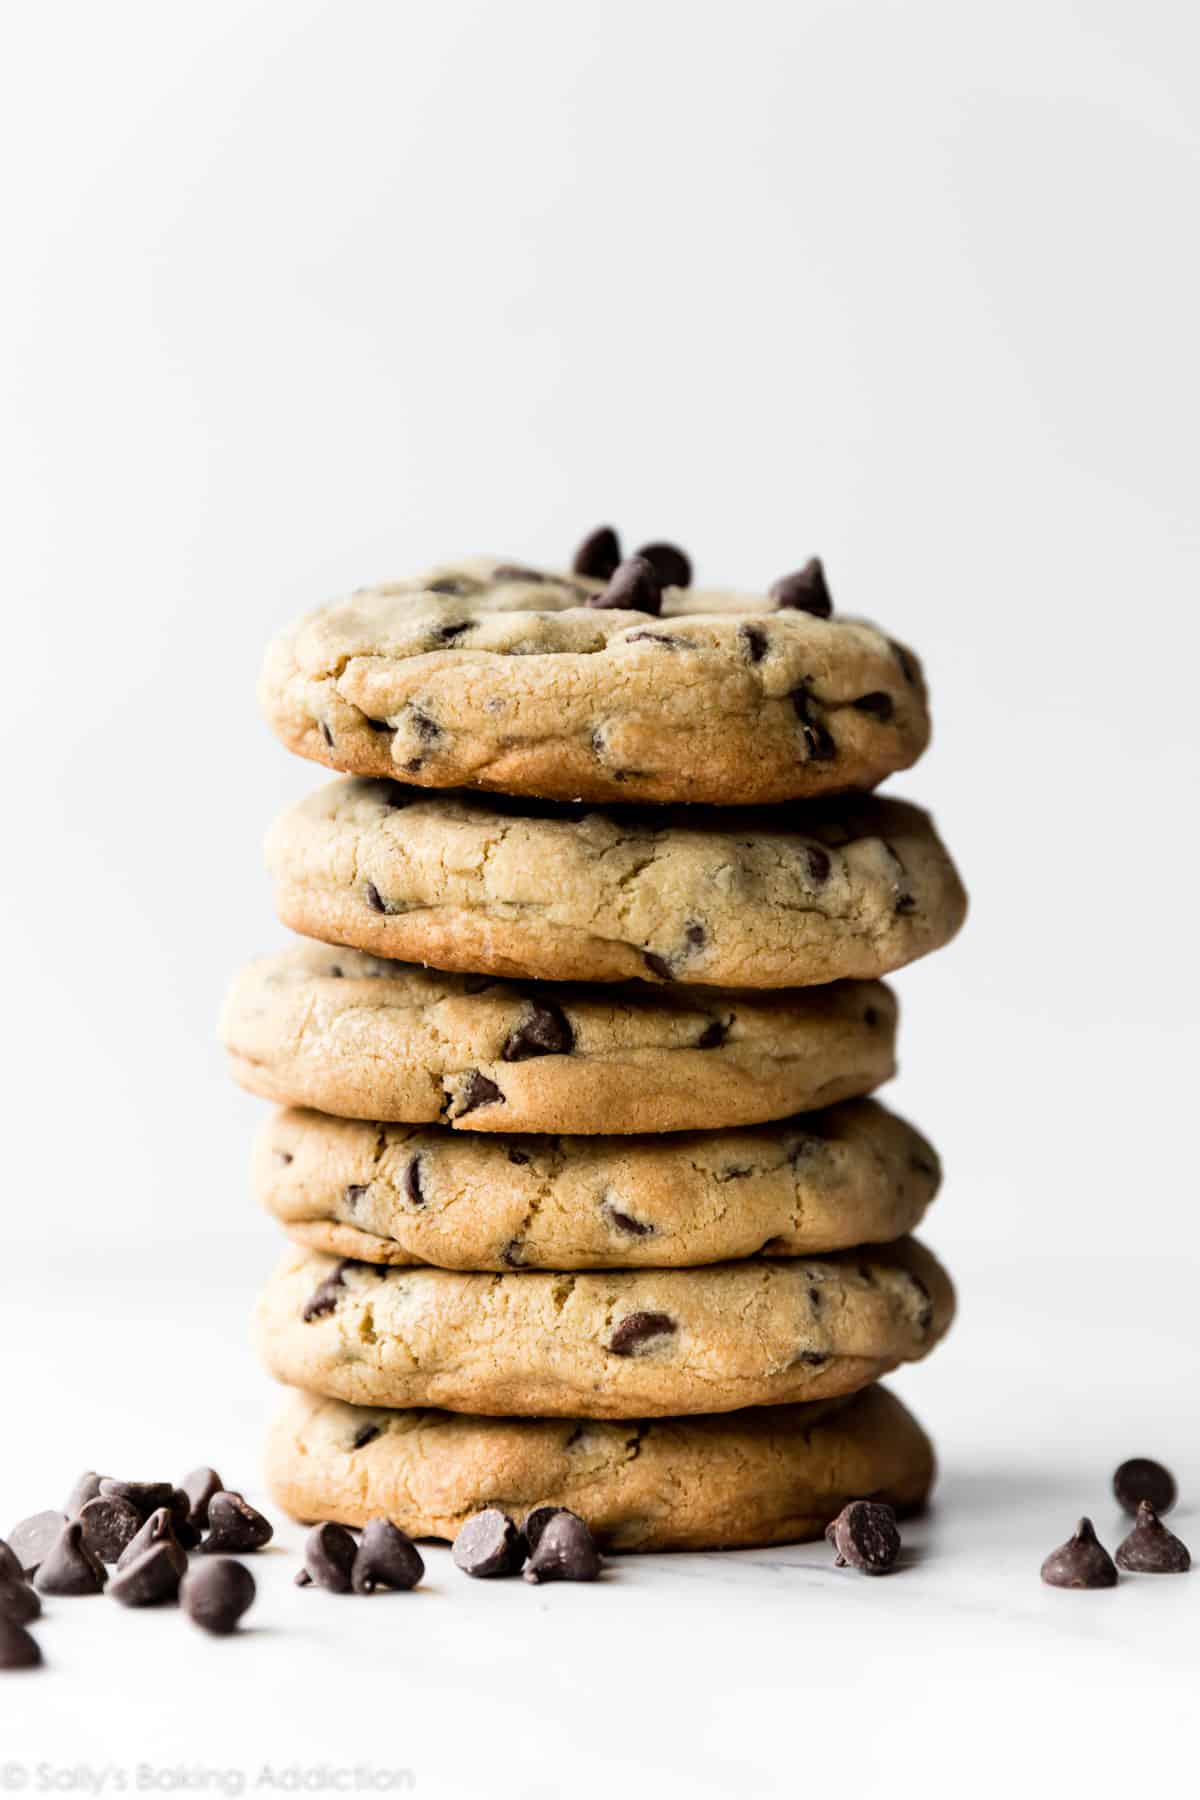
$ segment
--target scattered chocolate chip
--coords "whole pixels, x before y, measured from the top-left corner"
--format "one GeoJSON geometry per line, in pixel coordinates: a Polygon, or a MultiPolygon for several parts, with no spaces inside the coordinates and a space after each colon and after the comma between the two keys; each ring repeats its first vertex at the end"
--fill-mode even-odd
{"type": "Polygon", "coordinates": [[[829,877],[832,865],[829,853],[823,847],[813,844],[805,844],[802,848],[802,855],[809,880],[815,885],[822,885],[829,877]]]}
{"type": "Polygon", "coordinates": [[[386,914],[387,908],[375,884],[369,880],[364,883],[364,896],[369,907],[374,911],[380,914],[386,914]]]}
{"type": "Polygon", "coordinates": [[[362,1449],[381,1436],[381,1429],[376,1425],[368,1423],[359,1426],[352,1435],[351,1446],[352,1450],[362,1449]]]}
{"type": "Polygon", "coordinates": [[[105,1567],[88,1549],[83,1539],[83,1528],[79,1520],[65,1523],[55,1542],[42,1558],[35,1577],[35,1584],[40,1592],[64,1596],[79,1596],[102,1592],[107,1579],[105,1567]]]}
{"type": "Polygon", "coordinates": [[[200,1466],[193,1470],[185,1477],[181,1487],[189,1502],[188,1520],[196,1530],[201,1531],[207,1527],[209,1505],[213,1497],[224,1489],[224,1484],[216,1470],[206,1466],[200,1466]]]}
{"type": "Polygon", "coordinates": [[[477,1578],[505,1577],[518,1573],[525,1559],[525,1541],[511,1518],[497,1507],[489,1507],[469,1518],[461,1528],[453,1543],[452,1556],[456,1566],[464,1573],[477,1578]]]}
{"type": "Polygon", "coordinates": [[[748,660],[755,665],[762,660],[766,653],[768,645],[767,635],[760,627],[752,625],[744,625],[739,632],[740,639],[745,646],[748,660]]]}
{"type": "Polygon", "coordinates": [[[800,721],[810,761],[826,761],[835,759],[837,754],[836,744],[826,727],[812,716],[812,701],[807,689],[801,688],[793,691],[790,697],[797,717],[800,721]]]}
{"type": "Polygon", "coordinates": [[[546,1525],[557,1515],[570,1510],[551,1503],[543,1503],[530,1510],[525,1517],[522,1527],[522,1532],[528,1553],[532,1554],[536,1549],[546,1525]]]}
{"type": "Polygon", "coordinates": [[[40,1616],[41,1608],[39,1597],[33,1587],[23,1580],[0,1579],[0,1622],[5,1620],[18,1625],[28,1625],[40,1616]]]}
{"type": "Polygon", "coordinates": [[[1138,1506],[1135,1526],[1116,1549],[1115,1560],[1120,1569],[1140,1573],[1181,1573],[1190,1570],[1191,1560],[1187,1547],[1161,1521],[1155,1509],[1148,1500],[1141,1500],[1138,1506]]]}
{"type": "Polygon", "coordinates": [[[78,1517],[85,1505],[99,1495],[101,1478],[95,1471],[85,1471],[78,1478],[66,1500],[64,1511],[68,1518],[78,1517]]]}
{"type": "Polygon", "coordinates": [[[852,706],[858,711],[885,723],[892,720],[894,713],[894,704],[890,695],[885,692],[880,691],[869,693],[853,701],[852,706]]]}
{"type": "Polygon", "coordinates": [[[467,1071],[459,1097],[460,1103],[456,1116],[460,1117],[481,1107],[504,1101],[504,1097],[499,1087],[476,1069],[467,1071]]]}
{"type": "Polygon", "coordinates": [[[620,1356],[630,1356],[655,1339],[675,1334],[677,1330],[676,1322],[663,1312],[637,1311],[626,1316],[617,1327],[609,1341],[608,1348],[611,1353],[620,1356]]]}
{"type": "Polygon", "coordinates": [[[614,1206],[611,1201],[605,1200],[603,1207],[604,1215],[617,1230],[632,1236],[643,1237],[654,1234],[655,1227],[640,1221],[614,1206]]]}
{"type": "Polygon", "coordinates": [[[170,1507],[174,1490],[172,1483],[155,1482],[151,1483],[125,1481],[112,1478],[102,1478],[100,1485],[100,1495],[121,1498],[134,1507],[143,1521],[161,1507],[170,1507]]]}
{"type": "Polygon", "coordinates": [[[1161,1515],[1171,1510],[1177,1500],[1177,1488],[1175,1480],[1169,1470],[1153,1459],[1133,1458],[1122,1463],[1114,1473],[1112,1484],[1114,1495],[1123,1509],[1132,1516],[1136,1514],[1141,1501],[1148,1500],[1155,1512],[1161,1515]]]}
{"type": "Polygon", "coordinates": [[[822,562],[819,558],[813,558],[799,570],[782,577],[772,584],[769,593],[779,609],[801,610],[820,618],[830,618],[833,608],[832,601],[822,562]]]}
{"type": "Polygon", "coordinates": [[[621,561],[619,539],[615,530],[609,526],[601,526],[586,536],[575,551],[571,569],[574,574],[590,578],[608,581],[621,561]]]}
{"type": "Polygon", "coordinates": [[[1070,1589],[1094,1589],[1114,1586],[1118,1579],[1116,1567],[1108,1553],[1097,1539],[1091,1520],[1085,1517],[1080,1519],[1073,1537],[1049,1554],[1041,1566],[1041,1579],[1049,1585],[1070,1589]]]}
{"type": "Polygon", "coordinates": [[[404,1194],[409,1203],[418,1207],[425,1205],[425,1196],[421,1182],[421,1159],[419,1155],[412,1158],[407,1165],[403,1182],[404,1194]]]}
{"type": "Polygon", "coordinates": [[[507,1040],[502,1055],[506,1062],[517,1062],[548,1054],[570,1054],[574,1047],[574,1035],[571,1025],[559,1007],[540,1001],[530,1003],[529,1009],[507,1040]]]}
{"type": "Polygon", "coordinates": [[[20,1560],[5,1540],[0,1540],[0,1581],[20,1583],[26,1581],[26,1572],[20,1560]]]}
{"type": "Polygon", "coordinates": [[[209,1533],[200,1546],[201,1554],[242,1554],[256,1551],[266,1545],[273,1538],[273,1528],[269,1521],[239,1494],[227,1490],[213,1495],[209,1503],[208,1518],[209,1533]]]}
{"type": "Polygon", "coordinates": [[[372,1594],[380,1587],[396,1591],[407,1591],[416,1586],[425,1572],[424,1560],[409,1537],[384,1516],[367,1521],[351,1569],[351,1587],[356,1594],[372,1594]]]}
{"type": "Polygon", "coordinates": [[[332,749],[334,742],[332,731],[326,722],[321,721],[319,727],[321,735],[326,745],[332,749]]]}
{"type": "Polygon", "coordinates": [[[307,1323],[333,1313],[341,1299],[344,1288],[344,1272],[351,1264],[351,1259],[342,1259],[328,1275],[318,1284],[302,1310],[302,1321],[307,1323]]]}
{"type": "Polygon", "coordinates": [[[699,1038],[696,1047],[705,1050],[721,1047],[726,1040],[728,1027],[720,1020],[713,1020],[706,1025],[699,1038]]]}
{"type": "Polygon", "coordinates": [[[651,972],[664,981],[669,981],[673,979],[671,967],[668,961],[656,952],[648,951],[643,951],[642,954],[644,962],[651,972]]]}
{"type": "Polygon", "coordinates": [[[42,1660],[40,1651],[34,1638],[18,1623],[0,1616],[0,1670],[10,1671],[38,1666],[42,1660]]]}
{"type": "Polygon", "coordinates": [[[538,585],[546,583],[550,578],[542,572],[522,565],[508,564],[496,565],[492,572],[492,580],[496,582],[520,582],[538,585]]]}
{"type": "Polygon", "coordinates": [[[438,578],[428,583],[426,587],[427,592],[458,597],[466,596],[478,592],[478,583],[467,577],[446,576],[438,578]]]}
{"type": "Polygon", "coordinates": [[[182,1572],[168,1544],[160,1544],[143,1552],[115,1576],[109,1589],[111,1597],[130,1607],[143,1607],[174,1601],[178,1595],[182,1572]]]}
{"type": "Polygon", "coordinates": [[[895,1565],[901,1545],[894,1509],[886,1503],[860,1500],[850,1502],[826,1528],[826,1537],[835,1549],[835,1566],[851,1566],[867,1574],[877,1575],[889,1572],[895,1565]]]}
{"type": "Polygon", "coordinates": [[[140,1513],[129,1501],[114,1495],[99,1495],[85,1504],[78,1516],[82,1529],[84,1542],[91,1554],[106,1564],[115,1563],[141,1530],[143,1523],[140,1513]]]}
{"type": "Polygon", "coordinates": [[[164,1549],[172,1559],[181,1575],[187,1570],[187,1555],[176,1533],[176,1520],[170,1509],[163,1507],[151,1514],[134,1537],[117,1558],[117,1572],[122,1572],[147,1554],[150,1550],[164,1549]]]}
{"type": "Polygon", "coordinates": [[[65,1514],[49,1510],[31,1516],[15,1525],[8,1535],[8,1546],[27,1576],[33,1576],[45,1556],[57,1542],[64,1526],[68,1522],[65,1514]]]}
{"type": "Polygon", "coordinates": [[[302,1585],[316,1585],[334,1593],[350,1593],[352,1570],[359,1546],[352,1533],[342,1525],[329,1520],[315,1525],[307,1536],[304,1549],[305,1561],[303,1573],[308,1576],[308,1582],[302,1585]]]}
{"type": "Polygon", "coordinates": [[[640,548],[634,555],[650,564],[656,574],[661,587],[688,588],[692,579],[692,567],[686,554],[676,546],[667,542],[652,542],[640,548]]]}
{"type": "Polygon", "coordinates": [[[212,1563],[197,1565],[190,1570],[182,1585],[180,1597],[184,1612],[194,1624],[214,1635],[230,1635],[255,1598],[256,1584],[250,1571],[235,1561],[223,1559],[212,1563]]]}
{"type": "Polygon", "coordinates": [[[534,1584],[554,1580],[591,1581],[599,1576],[601,1560],[586,1522],[567,1509],[558,1509],[540,1525],[524,1578],[534,1584]]]}
{"type": "Polygon", "coordinates": [[[590,598],[588,604],[593,608],[611,610],[636,610],[656,615],[661,612],[662,598],[661,582],[652,565],[642,557],[634,556],[622,562],[614,572],[603,592],[590,598]]]}

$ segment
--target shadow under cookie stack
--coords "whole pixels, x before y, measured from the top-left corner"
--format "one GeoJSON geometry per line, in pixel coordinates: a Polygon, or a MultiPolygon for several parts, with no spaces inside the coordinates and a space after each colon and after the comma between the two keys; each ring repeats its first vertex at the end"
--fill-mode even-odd
{"type": "Polygon", "coordinates": [[[258,1341],[270,1372],[294,1390],[268,1444],[274,1496],[294,1517],[357,1526],[383,1513],[413,1537],[451,1538],[482,1508],[570,1507],[611,1551],[763,1545],[815,1537],[851,1499],[876,1498],[910,1512],[927,1498],[935,1462],[925,1432],[878,1378],[931,1350],[950,1324],[954,1293],[937,1260],[911,1237],[940,1181],[936,1154],[914,1129],[867,1096],[893,1073],[897,1004],[880,977],[947,942],[962,922],[966,896],[926,813],[869,791],[919,756],[929,737],[925,691],[917,659],[871,626],[834,615],[819,562],[777,582],[766,597],[693,590],[687,558],[661,543],[624,560],[607,527],[581,544],[568,576],[476,558],[316,610],[270,647],[260,689],[268,720],[288,748],[340,773],[276,824],[267,845],[280,917],[301,939],[244,970],[225,1003],[223,1034],[237,1080],[278,1105],[256,1149],[256,1187],[292,1243],[259,1304],[258,1341]]]}

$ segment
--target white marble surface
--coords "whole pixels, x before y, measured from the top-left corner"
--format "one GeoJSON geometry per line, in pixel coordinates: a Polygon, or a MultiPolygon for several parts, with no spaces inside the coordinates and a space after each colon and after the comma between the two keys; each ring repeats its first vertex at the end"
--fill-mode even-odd
{"type": "MultiPolygon", "coordinates": [[[[1128,1258],[1034,1267],[992,1252],[959,1267],[963,1320],[941,1353],[895,1383],[936,1432],[944,1468],[935,1509],[907,1530],[904,1570],[875,1582],[833,1569],[822,1544],[774,1552],[614,1558],[602,1584],[534,1590],[520,1582],[470,1583],[433,1547],[423,1589],[363,1603],[293,1588],[299,1532],[288,1525],[254,1565],[261,1598],[238,1640],[207,1641],[176,1614],[128,1614],[106,1600],[48,1601],[40,1636],[50,1668],[0,1685],[0,1779],[37,1791],[94,1792],[85,1770],[108,1771],[105,1792],[277,1792],[307,1769],[311,1791],[398,1792],[452,1796],[594,1794],[993,1794],[1024,1784],[1036,1792],[1133,1793],[1152,1772],[1178,1775],[1192,1746],[1200,1589],[1196,1577],[1125,1579],[1114,1593],[1061,1594],[1039,1585],[1038,1562],[1086,1508],[1111,1547],[1121,1528],[1106,1482],[1122,1455],[1153,1452],[1173,1462],[1185,1494],[1173,1523],[1200,1541],[1200,1456],[1191,1404],[1200,1363],[1189,1321],[1189,1267],[1128,1258]]],[[[0,1351],[5,1372],[4,1522],[56,1499],[82,1465],[157,1477],[209,1459],[256,1497],[257,1448],[272,1399],[243,1342],[255,1262],[244,1246],[58,1256],[7,1263],[0,1292],[0,1351]]],[[[250,1233],[265,1265],[271,1240],[257,1222],[250,1233]]]]}

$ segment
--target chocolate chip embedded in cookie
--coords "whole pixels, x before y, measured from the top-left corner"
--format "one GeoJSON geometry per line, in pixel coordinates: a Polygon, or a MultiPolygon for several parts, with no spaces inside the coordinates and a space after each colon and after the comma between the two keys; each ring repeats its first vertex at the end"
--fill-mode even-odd
{"type": "Polygon", "coordinates": [[[869,1091],[894,1073],[895,1000],[882,984],[846,982],[769,994],[713,989],[545,986],[534,995],[514,984],[443,974],[303,941],[294,948],[251,965],[232,986],[221,1026],[235,1078],[264,1097],[345,1117],[418,1123],[432,1121],[475,1132],[563,1132],[620,1134],[707,1129],[783,1117],[869,1091]],[[550,1047],[544,1027],[530,1035],[534,1006],[552,1008],[560,1041],[550,1047]]]}
{"type": "Polygon", "coordinates": [[[700,591],[680,585],[687,561],[671,546],[656,545],[610,569],[612,543],[588,549],[586,571],[559,576],[483,558],[438,568],[412,581],[366,590],[311,613],[275,641],[268,653],[258,691],[270,725],[290,749],[344,773],[396,777],[427,788],[469,787],[568,800],[757,803],[869,788],[918,759],[929,738],[929,718],[919,666],[911,653],[860,620],[821,617],[814,585],[802,599],[700,591]],[[645,628],[660,601],[665,630],[645,628]]]}
{"type": "MultiPolygon", "coordinates": [[[[926,813],[906,803],[860,796],[771,809],[594,809],[470,794],[438,794],[381,781],[344,780],[319,789],[278,820],[267,841],[267,858],[283,923],[307,936],[437,968],[548,980],[618,981],[631,979],[750,988],[798,987],[886,974],[948,942],[962,924],[967,902],[960,880],[926,813]]],[[[523,1025],[510,1056],[558,1047],[564,1024],[545,1009],[523,1025]]]]}
{"type": "Polygon", "coordinates": [[[912,1239],[878,1248],[774,1263],[751,1260],[702,1269],[491,1275],[342,1264],[337,1306],[313,1317],[307,1299],[329,1279],[331,1260],[293,1249],[266,1288],[258,1308],[258,1342],[270,1372],[287,1384],[366,1406],[432,1406],[492,1414],[610,1417],[679,1415],[828,1397],[861,1388],[901,1362],[924,1358],[948,1328],[955,1304],[949,1279],[934,1258],[912,1239]]]}
{"type": "Polygon", "coordinates": [[[533,1508],[566,1508],[583,1518],[603,1549],[621,1551],[769,1545],[818,1537],[849,1500],[868,1492],[905,1515],[923,1504],[934,1477],[933,1451],[922,1429],[894,1396],[875,1386],[846,1401],[752,1408],[716,1415],[631,1422],[564,1419],[489,1418],[434,1411],[364,1409],[302,1393],[292,1395],[268,1442],[268,1480],[279,1503],[298,1519],[332,1517],[351,1527],[384,1513],[412,1537],[454,1539],[467,1519],[489,1505],[516,1519],[533,1508]],[[355,1440],[368,1420],[376,1429],[365,1447],[355,1449],[355,1440]]]}

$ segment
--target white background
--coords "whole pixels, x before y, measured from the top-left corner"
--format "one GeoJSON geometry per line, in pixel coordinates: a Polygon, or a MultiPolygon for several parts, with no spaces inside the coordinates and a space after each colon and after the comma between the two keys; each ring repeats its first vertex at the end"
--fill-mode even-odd
{"type": "Polygon", "coordinates": [[[1113,1541],[1107,1474],[1124,1454],[1159,1453],[1199,1492],[1195,1127],[1197,816],[1200,43],[1194,7],[1177,4],[609,0],[605,3],[25,3],[6,9],[0,59],[4,853],[3,1510],[52,1504],[83,1463],[152,1475],[210,1458],[249,1488],[269,1396],[245,1345],[245,1312],[275,1249],[247,1194],[247,1142],[262,1109],[229,1087],[213,1037],[222,985],[242,959],[280,940],[259,858],[266,822],[316,776],[280,751],[256,717],[252,687],[265,638],[302,606],[467,548],[555,563],[599,520],[685,543],[703,580],[756,586],[819,551],[841,606],[875,616],[922,651],[935,692],[936,744],[899,790],[933,805],[974,894],[970,928],[953,950],[901,976],[904,1072],[889,1096],[937,1139],[950,1175],[928,1233],[960,1281],[961,1322],[931,1364],[897,1381],[937,1434],[946,1473],[919,1564],[886,1584],[833,1578],[818,1547],[767,1557],[626,1561],[605,1590],[468,1585],[433,1556],[434,1594],[351,1612],[290,1590],[291,1558],[267,1558],[266,1629],[234,1648],[98,1602],[44,1628],[55,1673],[0,1690],[0,1754],[245,1766],[273,1759],[412,1768],[419,1793],[980,1792],[1071,1780],[1116,1793],[1177,1758],[1196,1666],[1192,1580],[1073,1597],[1040,1589],[1036,1566],[1085,1506],[1113,1541]]]}

